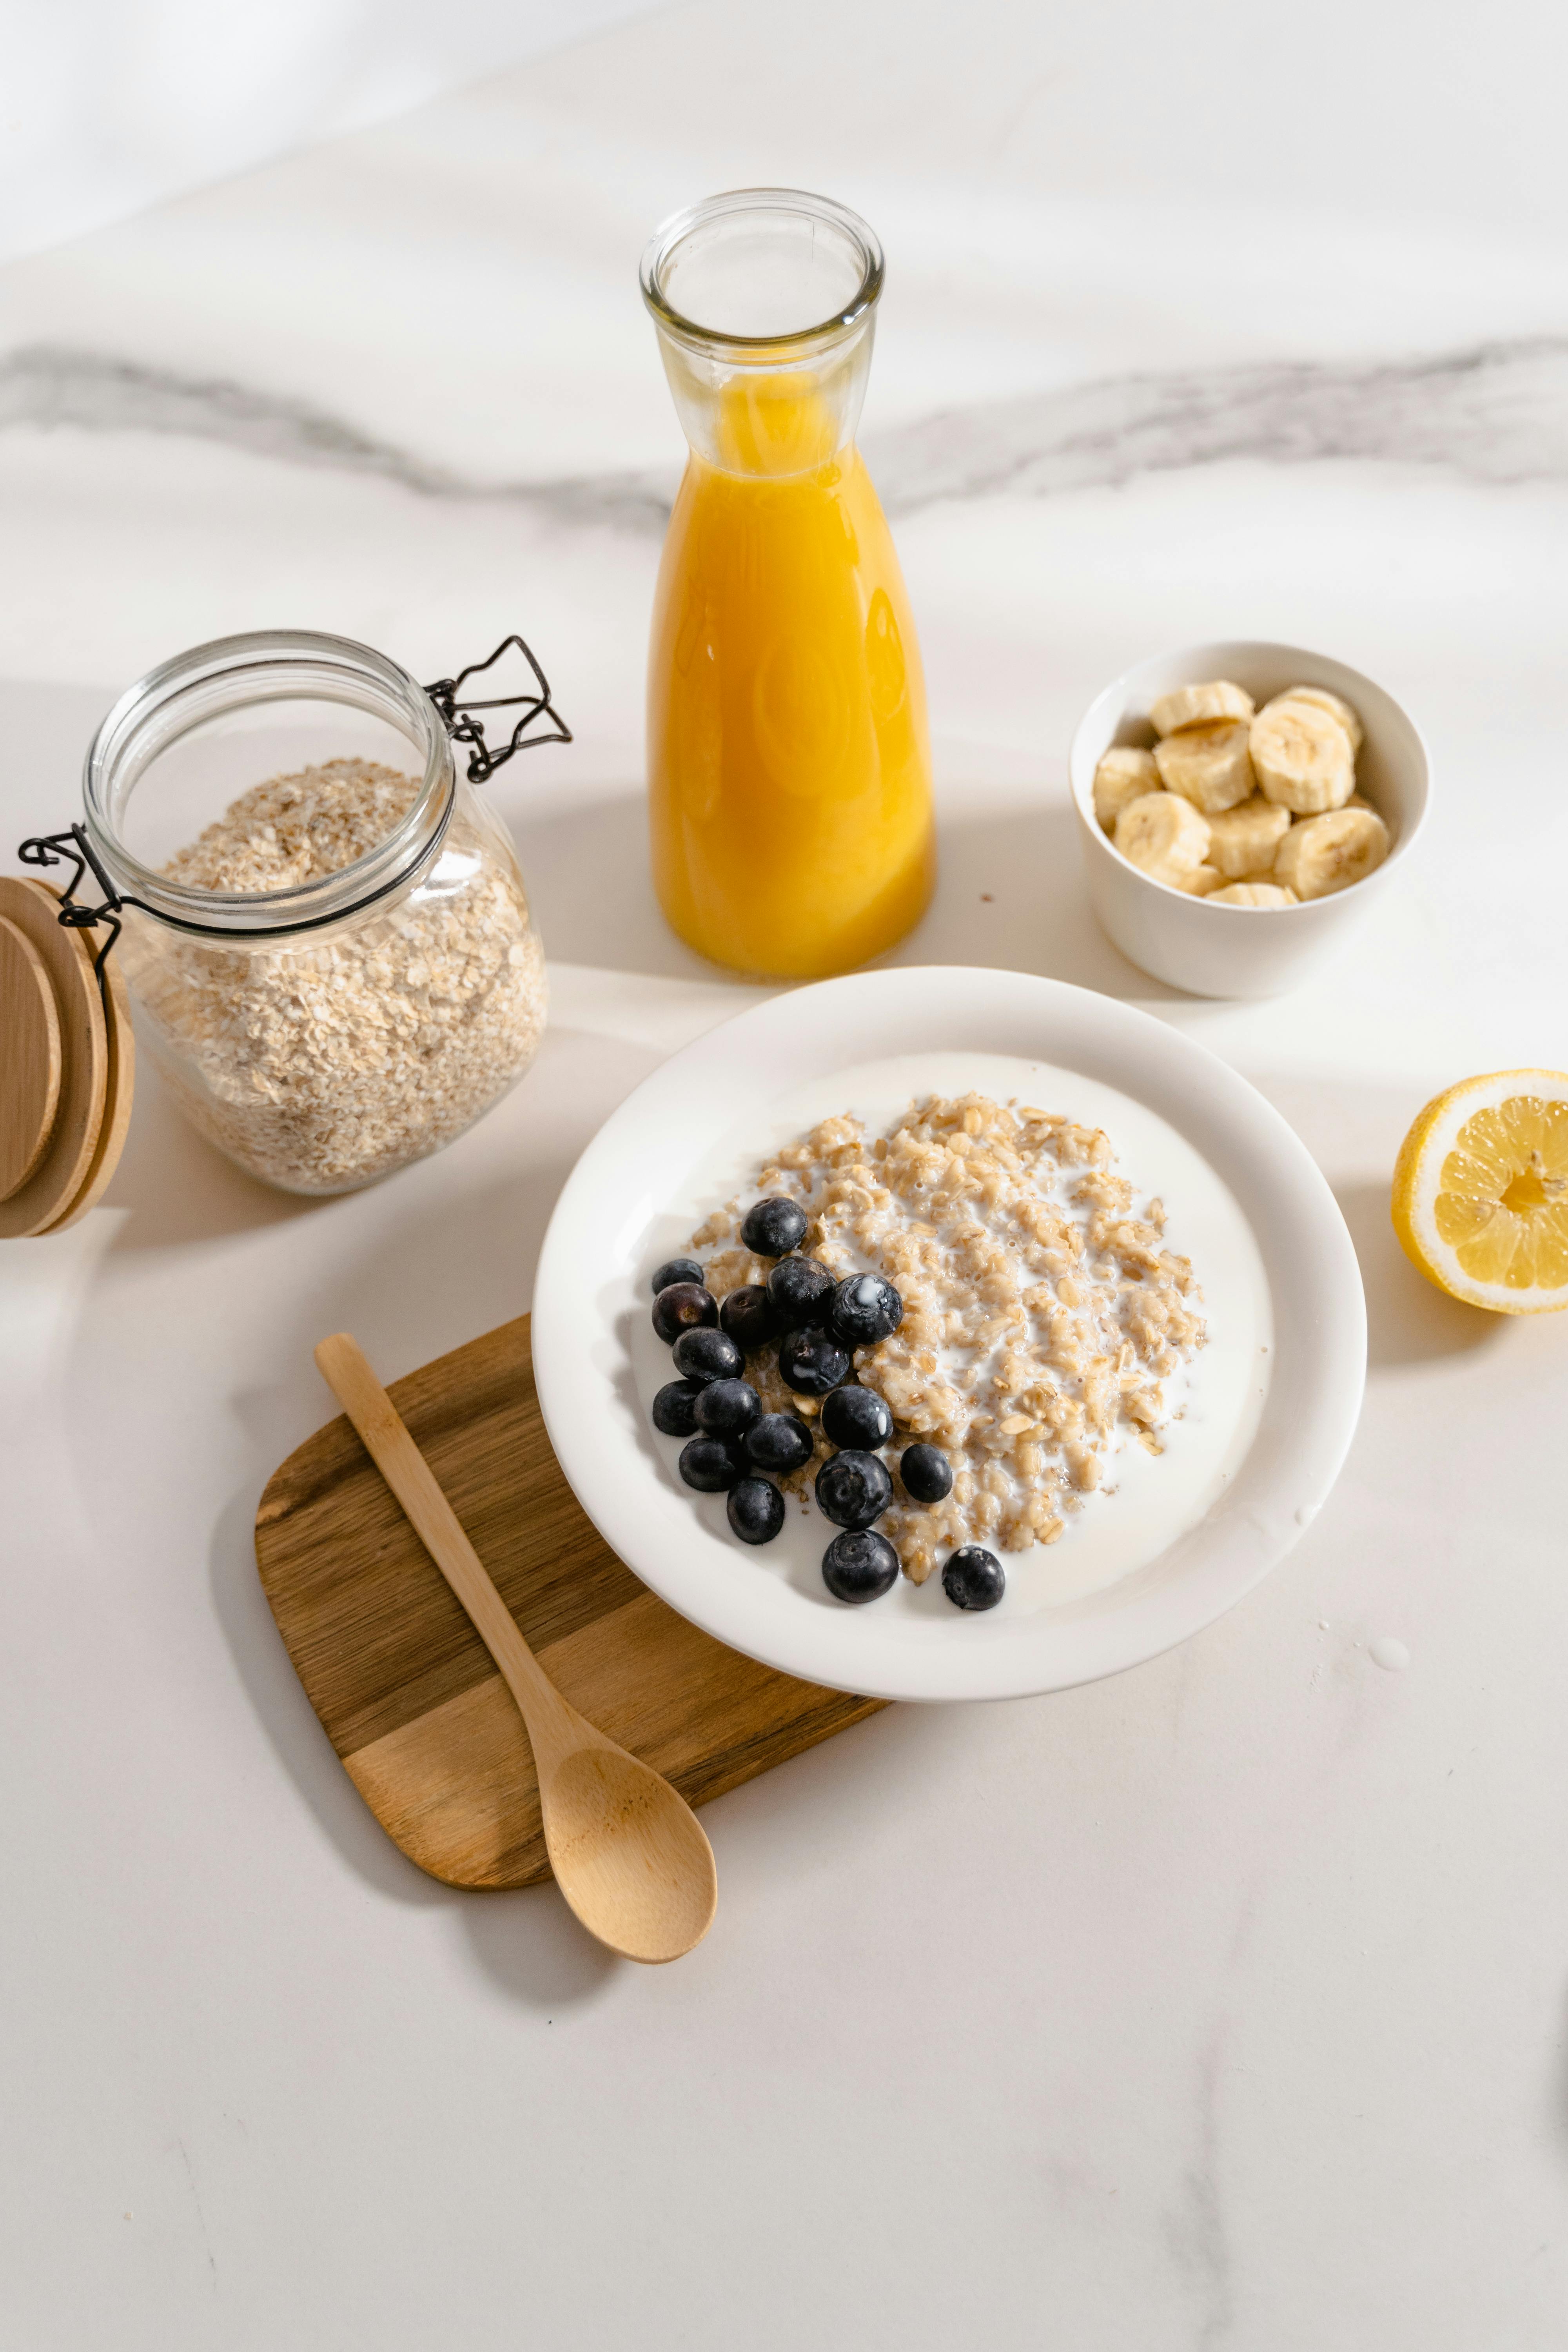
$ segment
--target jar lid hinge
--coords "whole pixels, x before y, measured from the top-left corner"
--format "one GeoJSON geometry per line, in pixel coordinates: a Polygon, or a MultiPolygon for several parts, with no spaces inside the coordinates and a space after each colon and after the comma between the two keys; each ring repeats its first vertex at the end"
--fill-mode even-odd
{"type": "Polygon", "coordinates": [[[71,861],[75,869],[60,895],[59,924],[67,929],[91,929],[104,922],[110,933],[94,956],[94,972],[108,1012],[108,991],[103,964],[121,934],[120,910],[125,904],[141,905],[139,900],[123,898],[117,893],[79,822],[62,833],[23,840],[17,853],[22,863],[42,868],[71,861]],[[103,903],[95,908],[76,903],[75,894],[89,868],[104,894],[103,903]]]}
{"type": "Polygon", "coordinates": [[[469,781],[480,784],[516,752],[549,742],[571,742],[571,730],[552,706],[548,681],[527,643],[515,632],[505,637],[488,658],[462,669],[455,678],[445,678],[425,687],[454,744],[466,743],[472,747],[467,772],[469,781]],[[467,680],[489,670],[513,646],[521,653],[534,679],[537,691],[479,700],[466,699],[461,691],[467,680]],[[506,745],[493,750],[486,743],[483,724],[475,712],[521,706],[522,711],[506,745]],[[527,731],[541,719],[552,722],[550,727],[531,735],[527,731]]]}

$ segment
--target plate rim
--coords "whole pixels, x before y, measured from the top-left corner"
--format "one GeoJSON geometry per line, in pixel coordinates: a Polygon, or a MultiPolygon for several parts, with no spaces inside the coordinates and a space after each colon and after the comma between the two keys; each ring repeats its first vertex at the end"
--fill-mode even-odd
{"type": "MultiPolygon", "coordinates": [[[[968,965],[889,966],[781,992],[743,1007],[666,1058],[623,1099],[584,1149],[560,1192],[541,1247],[532,1303],[536,1384],[545,1424],[564,1474],[584,1511],[633,1572],[672,1608],[718,1640],[776,1670],[829,1687],[894,1700],[939,1702],[1022,1696],[1076,1686],[1145,1662],[1212,1624],[1279,1563],[1322,1506],[1339,1476],[1359,1421],[1366,1374],[1366,1309],[1357,1255],[1332,1191],[1303,1142],[1266,1097],[1211,1047],[1139,1005],[1042,975],[968,965]],[[1310,1338],[1332,1374],[1310,1399],[1303,1429],[1292,1434],[1299,1479],[1268,1523],[1255,1511],[1199,1521],[1159,1557],[1173,1565],[1156,1587],[1132,1594],[1133,1577],[1103,1589],[1104,1608],[1076,1616],[1072,1633],[1037,1616],[992,1623],[994,1636],[965,1649],[952,1642],[904,1643],[880,1656],[869,1612],[801,1610],[782,1637],[758,1587],[741,1578],[715,1587],[703,1571],[683,1573],[639,1545],[637,1502],[603,1475],[603,1444],[585,1434],[593,1421],[573,1401],[584,1377],[612,1410],[614,1383],[591,1357],[597,1327],[580,1314],[582,1255],[574,1231],[587,1197],[616,1170],[649,1107],[700,1062],[734,1051],[734,1037],[809,1001],[886,998],[935,986],[949,995],[1004,992],[1044,1016],[1041,1058],[1059,1059],[1089,1029],[1120,1034],[1130,1057],[1156,1044],[1173,1073],[1191,1079],[1241,1157],[1251,1154],[1313,1253],[1317,1272],[1310,1338]],[[848,1620],[871,1635],[852,1675],[836,1653],[847,1645],[828,1630],[848,1620]]],[[[1143,1101],[1215,1164],[1212,1151],[1122,1071],[1085,1067],[1085,1072],[1143,1101]]],[[[1255,1214],[1242,1199],[1277,1297],[1279,1286],[1255,1214]]],[[[846,1006],[833,1034],[847,1036],[853,1015],[846,1006]]],[[[844,1064],[866,1058],[845,1045],[844,1064]]],[[[1215,1169],[1235,1192],[1235,1174],[1215,1169]]]]}

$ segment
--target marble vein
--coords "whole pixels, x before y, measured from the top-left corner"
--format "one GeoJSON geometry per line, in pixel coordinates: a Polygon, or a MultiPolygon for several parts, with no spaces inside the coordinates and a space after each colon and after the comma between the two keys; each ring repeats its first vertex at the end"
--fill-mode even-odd
{"type": "Polygon", "coordinates": [[[195,377],[114,357],[47,345],[20,348],[0,359],[0,428],[77,429],[98,433],[135,432],[215,441],[259,457],[291,464],[380,476],[425,497],[460,500],[510,500],[526,503],[564,520],[593,520],[647,532],[663,532],[673,495],[675,478],[638,472],[605,473],[584,478],[509,483],[468,478],[384,440],[315,404],[250,389],[228,379],[195,377]]]}
{"type": "MultiPolygon", "coordinates": [[[[1342,460],[1436,467],[1492,485],[1568,480],[1568,337],[1485,343],[1446,354],[1371,362],[1282,362],[1118,376],[1008,401],[950,409],[867,438],[866,447],[888,510],[906,514],[942,500],[1006,495],[1042,498],[1127,483],[1137,476],[1243,459],[1289,465],[1342,460]]],[[[656,534],[665,527],[675,484],[669,471],[626,469],[552,479],[505,481],[474,478],[407,451],[313,403],[67,347],[35,344],[0,358],[0,427],[150,433],[216,441],[274,461],[376,475],[429,499],[518,502],[555,520],[656,534]]]]}
{"type": "Polygon", "coordinates": [[[1344,459],[1439,467],[1490,483],[1568,479],[1568,337],[1483,344],[1447,354],[1368,363],[1292,362],[1121,376],[991,405],[941,414],[885,437],[877,457],[887,503],[908,509],[937,499],[1005,494],[1042,497],[1126,483],[1140,475],[1244,459],[1289,465],[1344,459]]]}
{"type": "Polygon", "coordinates": [[[1197,2086],[1197,2145],[1193,2161],[1183,2175],[1181,2205],[1168,2217],[1166,2236],[1176,2263],[1192,2281],[1201,2303],[1193,2352],[1216,2352],[1230,2333],[1235,2316],[1230,2243],[1219,2189],[1218,2106],[1226,2026],[1222,2019],[1213,2026],[1199,2054],[1197,2086]]]}

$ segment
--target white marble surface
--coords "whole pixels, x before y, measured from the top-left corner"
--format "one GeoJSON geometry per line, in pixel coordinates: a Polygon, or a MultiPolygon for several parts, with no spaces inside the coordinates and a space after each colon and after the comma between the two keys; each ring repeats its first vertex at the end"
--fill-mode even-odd
{"type": "Polygon", "coordinates": [[[1114,2352],[1555,2352],[1568,2289],[1563,1430],[1568,1327],[1483,1321],[1422,1286],[1386,1226],[1391,1156],[1418,1104],[1458,1074],[1567,1056],[1563,925],[1568,289],[1558,95],[1563,21],[1541,8],[1159,12],[1145,1],[1054,26],[1038,10],[812,1],[788,13],[710,5],[659,13],[552,61],[10,268],[1,277],[0,841],[69,819],[83,741],[110,695],[155,658],[219,631],[287,620],[363,635],[433,676],[521,624],[538,643],[579,740],[499,778],[555,967],[556,1022],[526,1086],[449,1154],[360,1198],[309,1208],[254,1188],[189,1135],[148,1082],[109,1202],[72,1235],[1,1258],[0,2010],[8,2025],[0,2171],[0,2342],[50,2352],[463,2345],[713,2352],[1052,2345],[1114,2352]],[[523,1307],[550,1203],[582,1142],[656,1059],[743,1000],[663,931],[646,885],[639,794],[641,666],[660,513],[679,447],[634,276],[647,226],[698,193],[769,176],[828,186],[878,223],[892,268],[864,437],[894,509],[929,669],[944,833],[942,896],[906,955],[1037,969],[1142,1001],[1219,1049],[1282,1107],[1336,1186],[1364,1265],[1373,1343],[1367,1412],[1342,1486],[1292,1558],[1247,1604],[1184,1650],[1108,1685],[1010,1707],[893,1711],[712,1808],[723,1907],[709,1944],[667,1973],[615,1966],[584,1941],[550,1893],[461,1898],[405,1865],[360,1806],[303,1701],[255,1584],[248,1526],[267,1471],[327,1412],[308,1343],[346,1323],[393,1375],[523,1307]],[[1064,775],[1070,725],[1105,677],[1160,644],[1235,633],[1314,643],[1383,678],[1426,729],[1440,793],[1427,850],[1362,948],[1312,989],[1269,1006],[1195,1004],[1146,983],[1100,940],[1082,906],[1064,775]]]}
{"type": "Polygon", "coordinates": [[[152,204],[314,142],[391,118],[437,95],[577,40],[639,12],[648,0],[445,0],[438,10],[414,0],[273,0],[264,8],[210,7],[186,0],[5,0],[4,80],[0,80],[0,258],[39,250],[132,215],[152,204]]]}

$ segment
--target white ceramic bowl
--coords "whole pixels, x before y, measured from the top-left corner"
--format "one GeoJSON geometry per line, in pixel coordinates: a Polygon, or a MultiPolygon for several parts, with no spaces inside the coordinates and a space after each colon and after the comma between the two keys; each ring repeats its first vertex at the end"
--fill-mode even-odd
{"type": "Polygon", "coordinates": [[[1331,957],[1373,909],[1414,846],[1429,804],[1429,762],[1422,736],[1402,707],[1368,677],[1342,663],[1300,647],[1237,640],[1194,646],[1153,656],[1124,673],[1096,698],[1076,730],[1070,752],[1070,783],[1079,815],[1090,900],[1101,926],[1123,955],[1151,975],[1188,992],[1211,997],[1261,998],[1288,991],[1331,957]],[[1394,837],[1390,855],[1370,877],[1344,891],[1293,908],[1259,909],[1217,905],[1177,892],[1140,871],[1118,853],[1094,815],[1092,791],[1095,766],[1112,744],[1152,746],[1156,738],[1149,715],[1154,700],[1178,685],[1227,677],[1261,703],[1295,684],[1323,686],[1352,704],[1362,721],[1365,739],[1357,761],[1357,786],[1383,814],[1394,837]]]}
{"type": "MultiPolygon", "coordinates": [[[[548,1432],[574,1490],[611,1546],[666,1601],[725,1643],[808,1681],[898,1699],[999,1698],[1074,1685],[1142,1661],[1191,1634],[1234,1603],[1285,1553],[1332,1487],[1360,1412],[1365,1355],[1364,1307],[1354,1251],[1326,1181],[1284,1119],[1226,1064],[1176,1030],[1122,1003],[1029,974],[943,967],[874,971],[785,993],[742,1013],[669,1059],[625,1101],[584,1151],[563,1192],[545,1238],[532,1301],[532,1360],[548,1432]],[[1156,1520],[1140,1520],[1123,1493],[1094,1497],[1058,1545],[1008,1556],[1009,1593],[994,1613],[970,1616],[945,1602],[938,1580],[852,1609],[827,1595],[818,1563],[829,1526],[795,1509],[776,1544],[749,1551],[727,1529],[721,1496],[694,1496],[676,1476],[677,1444],[653,1432],[647,1406],[672,1369],[649,1324],[649,1276],[736,1187],[730,1168],[752,1164],[815,1118],[878,1096],[899,1110],[919,1087],[951,1090],[962,1066],[994,1092],[1012,1076],[1019,1097],[1107,1126],[1133,1181],[1166,1197],[1171,1246],[1189,1246],[1205,1297],[1211,1339],[1197,1366],[1246,1341],[1250,1393],[1224,1465],[1176,1527],[1147,1456],[1128,1474],[1156,1493],[1156,1520]],[[1068,1567],[1099,1542],[1121,1543],[1113,1580],[1061,1604],[1041,1597],[1040,1575],[1068,1567]]],[[[1182,1444],[1209,1444],[1222,1411],[1195,1389],[1189,1427],[1169,1432],[1173,1482],[1182,1477],[1182,1444]]]]}

